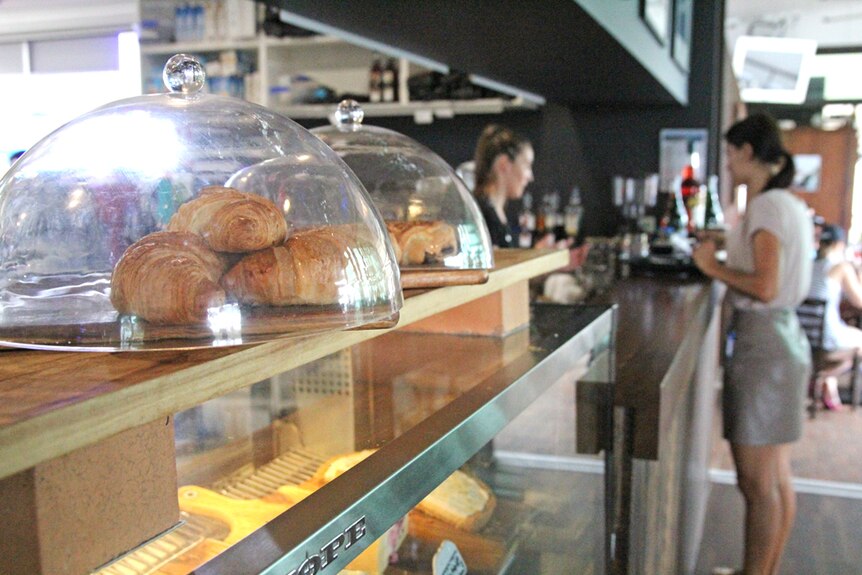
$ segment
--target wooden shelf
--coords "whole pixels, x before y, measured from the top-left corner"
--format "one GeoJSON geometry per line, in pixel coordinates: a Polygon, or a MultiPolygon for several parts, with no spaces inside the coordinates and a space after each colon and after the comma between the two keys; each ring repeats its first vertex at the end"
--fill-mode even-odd
{"type": "Polygon", "coordinates": [[[141,43],[140,50],[142,55],[170,55],[180,53],[191,53],[214,52],[225,50],[256,50],[265,46],[271,48],[279,48],[306,47],[337,44],[345,44],[343,40],[329,36],[315,35],[317,36],[276,38],[267,36],[245,39],[230,39],[184,42],[141,43]]]}
{"type": "MultiPolygon", "coordinates": [[[[291,118],[300,119],[326,119],[333,111],[336,104],[279,104],[269,90],[275,85],[277,77],[297,73],[316,77],[321,74],[330,75],[324,83],[336,87],[342,92],[359,93],[368,86],[356,86],[356,69],[363,78],[375,52],[356,46],[341,38],[329,35],[277,38],[262,36],[248,39],[158,43],[142,43],[140,48],[144,70],[151,69],[153,65],[175,54],[184,53],[209,56],[224,51],[235,50],[252,56],[259,76],[254,79],[257,94],[248,96],[255,101],[291,118]],[[357,61],[357,54],[365,53],[365,60],[357,61]],[[347,74],[346,69],[354,70],[347,74]]],[[[480,114],[498,114],[512,109],[534,110],[538,105],[519,96],[460,100],[410,101],[407,81],[412,65],[403,58],[399,58],[399,73],[401,77],[394,102],[380,103],[362,103],[366,117],[413,116],[417,123],[429,123],[439,118],[451,118],[457,115],[480,114]]]]}
{"type": "MultiPolygon", "coordinates": [[[[423,113],[430,119],[437,118],[450,118],[456,115],[475,114],[498,114],[510,109],[537,109],[535,105],[527,102],[520,98],[509,99],[503,98],[484,98],[486,99],[460,100],[415,101],[404,103],[362,103],[362,108],[366,117],[413,116],[420,120],[423,113]]],[[[306,105],[272,106],[273,110],[291,118],[302,118],[306,119],[321,118],[327,118],[335,108],[335,104],[304,104],[306,105]]]]}
{"type": "MultiPolygon", "coordinates": [[[[0,355],[0,479],[130,429],[192,407],[210,399],[232,392],[392,330],[355,330],[281,339],[253,346],[186,351],[115,353],[77,353],[6,350],[0,355]]],[[[397,329],[562,267],[569,263],[566,250],[497,250],[495,254],[496,265],[486,284],[448,287],[407,293],[397,329]]]]}

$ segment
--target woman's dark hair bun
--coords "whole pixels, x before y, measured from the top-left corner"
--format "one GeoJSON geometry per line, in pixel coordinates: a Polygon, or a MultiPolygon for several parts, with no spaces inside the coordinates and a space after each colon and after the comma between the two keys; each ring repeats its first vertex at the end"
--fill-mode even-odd
{"type": "Polygon", "coordinates": [[[725,134],[725,140],[730,144],[736,147],[741,147],[745,144],[749,144],[752,149],[753,156],[765,164],[776,165],[780,168],[767,183],[766,189],[781,188],[786,188],[791,185],[795,174],[795,164],[792,156],[784,147],[780,129],[775,119],[770,115],[763,113],[755,113],[731,126],[725,134]]]}

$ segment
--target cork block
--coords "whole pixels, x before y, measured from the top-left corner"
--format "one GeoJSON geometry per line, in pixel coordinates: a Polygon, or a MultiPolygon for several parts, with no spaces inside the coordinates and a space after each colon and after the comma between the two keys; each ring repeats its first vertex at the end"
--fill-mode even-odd
{"type": "Polygon", "coordinates": [[[462,305],[411,324],[401,329],[408,331],[435,333],[494,336],[505,336],[529,323],[529,283],[525,280],[513,284],[498,291],[462,305]]]}
{"type": "Polygon", "coordinates": [[[85,447],[0,480],[0,507],[3,511],[3,520],[0,524],[0,573],[7,575],[83,575],[171,527],[179,520],[173,426],[171,417],[125,431],[91,446],[85,447]]]}

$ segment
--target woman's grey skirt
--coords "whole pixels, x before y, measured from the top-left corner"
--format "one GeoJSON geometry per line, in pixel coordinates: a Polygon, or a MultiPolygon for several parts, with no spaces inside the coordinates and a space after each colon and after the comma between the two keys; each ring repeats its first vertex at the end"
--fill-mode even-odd
{"type": "Polygon", "coordinates": [[[798,440],[801,435],[804,412],[804,405],[811,369],[811,349],[794,309],[735,310],[728,335],[733,338],[732,350],[725,363],[723,391],[723,419],[724,437],[733,444],[760,445],[787,443],[798,440]]]}

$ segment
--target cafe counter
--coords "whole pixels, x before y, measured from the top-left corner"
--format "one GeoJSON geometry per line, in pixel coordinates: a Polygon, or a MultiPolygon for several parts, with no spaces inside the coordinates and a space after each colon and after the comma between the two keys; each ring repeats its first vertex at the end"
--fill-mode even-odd
{"type": "Polygon", "coordinates": [[[718,306],[721,285],[699,277],[679,277],[666,275],[620,279],[605,293],[592,299],[592,303],[615,303],[618,310],[618,326],[616,338],[615,433],[618,503],[614,529],[616,540],[615,568],[617,573],[662,574],[692,572],[697,556],[708,493],[707,476],[718,380],[719,322],[718,306]]]}

